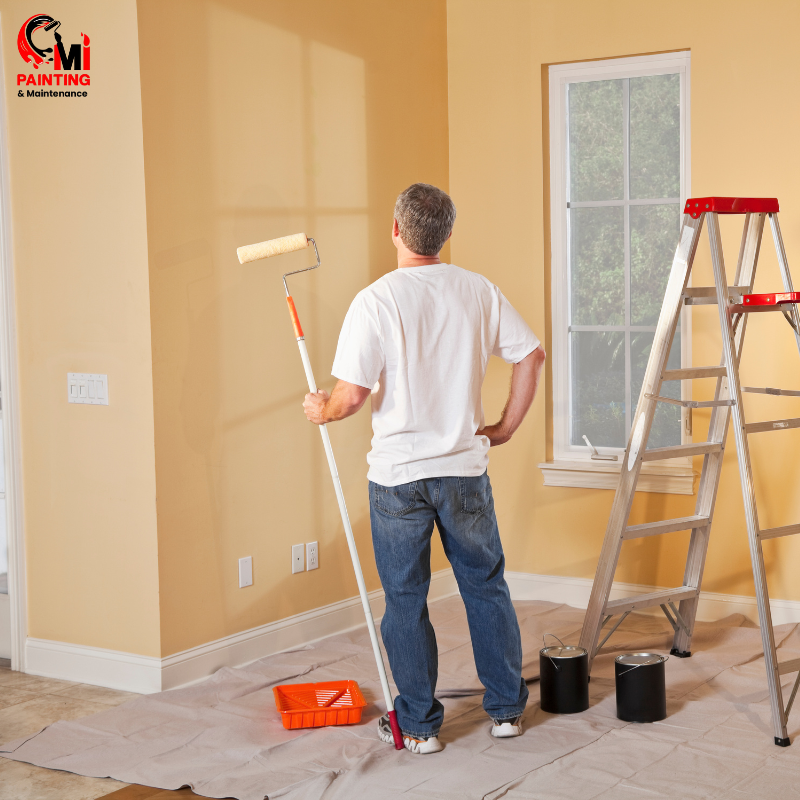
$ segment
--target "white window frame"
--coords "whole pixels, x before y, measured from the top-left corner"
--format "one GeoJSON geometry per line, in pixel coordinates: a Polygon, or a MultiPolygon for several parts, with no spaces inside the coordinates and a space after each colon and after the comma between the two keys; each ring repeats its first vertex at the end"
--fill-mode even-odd
{"type": "MultiPolygon", "coordinates": [[[[622,79],[663,74],[680,74],[681,141],[680,156],[680,197],[681,209],[690,193],[690,52],[672,53],[549,66],[551,259],[553,399],[553,462],[540,465],[545,477],[545,485],[574,486],[593,488],[616,488],[624,448],[603,447],[601,453],[618,455],[617,462],[592,460],[589,447],[570,444],[570,390],[569,299],[567,200],[568,158],[567,141],[567,84],[579,82],[622,79]]],[[[648,491],[693,494],[693,476],[691,458],[678,458],[643,466],[639,489],[648,491]]],[[[691,323],[689,314],[683,314],[681,326],[681,355],[683,367],[691,365],[691,323]]],[[[690,441],[691,418],[683,409],[681,429],[682,443],[690,441]]],[[[690,399],[691,388],[689,382],[682,382],[682,398],[690,399]]],[[[627,409],[629,416],[636,409],[627,409]]]]}

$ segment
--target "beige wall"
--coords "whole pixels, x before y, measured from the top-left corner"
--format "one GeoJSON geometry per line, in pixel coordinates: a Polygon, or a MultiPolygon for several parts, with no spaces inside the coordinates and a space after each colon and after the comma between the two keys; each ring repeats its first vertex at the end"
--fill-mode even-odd
{"type": "MultiPolygon", "coordinates": [[[[547,128],[546,65],[554,63],[626,56],[672,50],[691,49],[691,192],[695,195],[777,196],[781,200],[784,238],[791,263],[800,264],[800,163],[795,134],[800,118],[795,98],[800,72],[794,39],[800,24],[800,6],[795,2],[776,0],[758,6],[736,0],[659,4],[620,0],[579,0],[567,4],[554,0],[452,0],[448,4],[450,187],[460,214],[452,245],[454,263],[480,271],[499,284],[541,335],[549,339],[548,183],[544,168],[548,155],[544,138],[547,128]]],[[[549,376],[527,422],[511,445],[492,452],[491,469],[510,570],[592,578],[614,493],[610,491],[545,487],[536,464],[551,456],[552,419],[549,376]]],[[[735,450],[729,437],[703,588],[713,592],[753,595],[753,589],[735,450]]],[[[800,429],[750,440],[764,528],[800,521],[800,429]]],[[[773,314],[750,322],[742,367],[746,385],[800,387],[796,345],[785,322],[773,314]]],[[[625,544],[618,579],[642,584],[681,585],[688,533],[625,544]]],[[[788,539],[765,544],[772,597],[800,600],[800,586],[795,578],[800,541],[788,539]]],[[[693,514],[694,498],[641,493],[634,502],[632,522],[693,514]]],[[[693,364],[718,364],[720,344],[715,308],[694,315],[693,364]]],[[[800,400],[750,396],[746,402],[750,420],[800,416],[800,400]]],[[[766,238],[756,291],[774,291],[780,284],[772,242],[766,238]]],[[[495,364],[483,392],[488,410],[500,411],[507,384],[507,371],[495,364]]],[[[734,267],[742,218],[722,220],[730,270],[734,267]]],[[[694,284],[712,281],[706,241],[694,284]]],[[[695,413],[695,441],[707,431],[708,412],[695,413]]],[[[702,382],[694,398],[707,400],[702,382]]]]}
{"type": "Polygon", "coordinates": [[[92,82],[85,99],[17,97],[16,74],[30,72],[17,51],[16,38],[21,24],[41,8],[31,3],[0,0],[8,127],[12,234],[18,332],[25,531],[28,583],[28,632],[30,636],[156,656],[160,654],[150,331],[144,182],[136,9],[133,0],[100,3],[87,0],[51,0],[45,11],[60,21],[65,43],[77,42],[82,31],[91,38],[92,82]],[[110,406],[67,405],[67,375],[70,371],[108,374],[110,406]]]}
{"type": "MultiPolygon", "coordinates": [[[[301,231],[317,239],[324,265],[321,271],[290,279],[318,382],[331,389],[330,367],[341,322],[354,294],[395,265],[389,233],[396,194],[419,179],[448,187],[446,23],[444,1],[405,1],[401,15],[394,3],[369,0],[191,0],[140,0],[139,11],[154,374],[162,655],[356,595],[357,591],[318,431],[306,421],[300,408],[306,384],[284,303],[280,273],[311,263],[307,252],[240,267],[235,254],[236,246],[301,231]],[[317,540],[320,545],[320,570],[296,575],[290,573],[290,545],[317,540]],[[237,559],[253,555],[254,586],[238,589],[237,559]]],[[[371,434],[366,412],[330,428],[369,589],[379,588],[369,536],[365,457],[371,434]]],[[[434,569],[447,564],[437,548],[434,569]]]]}
{"type": "MultiPolygon", "coordinates": [[[[18,330],[30,636],[151,655],[165,655],[354,595],[356,588],[317,431],[301,415],[304,378],[283,300],[280,273],[308,263],[308,253],[240,267],[235,246],[302,230],[318,238],[325,267],[291,281],[319,383],[330,389],[329,372],[341,320],[354,293],[395,265],[388,233],[395,194],[417,179],[449,187],[460,212],[452,247],[455,264],[482,272],[499,284],[549,344],[545,67],[547,63],[692,49],[692,193],[778,195],[790,259],[800,251],[800,163],[791,137],[799,115],[791,99],[800,74],[791,37],[800,20],[797,4],[774,0],[756,16],[741,2],[657,5],[630,2],[467,0],[404,2],[402,15],[389,0],[192,0],[52,3],[47,9],[70,35],[84,31],[92,37],[92,94],[78,100],[16,98],[17,30],[33,11],[30,3],[1,0],[18,330]],[[106,372],[112,401],[108,408],[66,404],[67,371],[106,372]],[[315,540],[320,542],[320,570],[291,576],[290,545],[315,540]],[[238,589],[237,558],[253,555],[255,586],[238,589]]],[[[510,570],[592,577],[613,492],[543,487],[537,463],[547,458],[551,431],[548,379],[527,423],[509,446],[492,451],[491,469],[510,570]]],[[[729,446],[704,588],[734,594],[753,593],[735,454],[729,446]]],[[[798,430],[754,440],[753,455],[765,527],[799,520],[798,430]]],[[[330,429],[370,589],[378,587],[369,537],[364,457],[370,438],[369,414],[363,413],[330,429]]],[[[757,319],[749,331],[744,373],[752,384],[797,386],[797,351],[782,319],[757,319]]],[[[666,586],[680,580],[686,534],[626,546],[619,579],[666,586]]],[[[769,542],[767,556],[774,597],[800,599],[792,569],[800,542],[769,542]]],[[[643,494],[634,503],[634,522],[691,513],[694,498],[643,494]]],[[[693,363],[714,363],[720,346],[713,313],[694,317],[693,363]]],[[[488,416],[499,414],[507,389],[507,367],[493,362],[484,394],[488,416]]],[[[797,400],[748,398],[751,418],[800,416],[797,400]]],[[[758,290],[778,285],[774,254],[766,247],[758,290]]],[[[722,232],[735,248],[737,219],[727,219],[722,232]]],[[[710,279],[706,254],[697,281],[710,279]]],[[[437,546],[433,568],[447,565],[437,546]]],[[[697,438],[708,415],[697,414],[697,438]]]]}

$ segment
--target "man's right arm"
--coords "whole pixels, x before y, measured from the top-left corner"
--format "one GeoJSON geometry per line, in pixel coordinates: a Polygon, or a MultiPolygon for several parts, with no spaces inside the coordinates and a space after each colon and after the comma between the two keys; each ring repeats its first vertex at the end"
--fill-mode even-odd
{"type": "Polygon", "coordinates": [[[476,435],[488,436],[491,446],[501,445],[509,441],[524,419],[535,397],[546,355],[541,345],[513,366],[511,385],[508,399],[499,422],[493,425],[489,425],[477,431],[476,435]]]}

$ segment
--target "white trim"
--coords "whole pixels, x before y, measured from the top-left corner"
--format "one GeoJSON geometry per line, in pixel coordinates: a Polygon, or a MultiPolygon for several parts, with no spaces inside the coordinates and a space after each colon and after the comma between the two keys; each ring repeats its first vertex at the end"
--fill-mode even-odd
{"type": "MultiPolygon", "coordinates": [[[[80,645],[37,639],[27,639],[27,673],[41,676],[92,684],[119,690],[148,694],[199,682],[224,666],[240,666],[272,654],[304,646],[334,634],[361,627],[365,625],[359,597],[342,601],[221,639],[162,659],[80,645]]],[[[583,608],[587,606],[592,584],[590,579],[506,571],[505,575],[513,600],[542,600],[583,608]]],[[[712,621],[739,612],[758,625],[757,603],[754,597],[701,592],[697,619],[704,621],[712,621]]],[[[458,593],[452,570],[446,569],[432,575],[429,600],[443,599],[458,593]]],[[[770,600],[774,625],[800,622],[800,601],[770,600]]],[[[611,600],[653,591],[660,588],[623,583],[613,583],[611,600]]],[[[384,612],[383,590],[370,592],[370,602],[376,619],[384,612]]],[[[660,609],[654,608],[643,613],[661,614],[660,609]]]]}
{"type": "Polygon", "coordinates": [[[11,614],[11,669],[24,671],[26,667],[27,603],[23,509],[21,437],[19,410],[17,346],[11,216],[5,86],[2,45],[0,45],[0,170],[0,384],[2,388],[2,416],[6,489],[6,524],[9,562],[8,585],[11,614]]]}
{"type": "Polygon", "coordinates": [[[0,658],[6,659],[10,658],[11,646],[11,617],[10,600],[8,595],[4,593],[0,593],[0,658]]]}
{"type": "MultiPolygon", "coordinates": [[[[570,363],[568,332],[568,275],[563,267],[567,258],[566,188],[567,173],[565,87],[567,83],[626,78],[638,76],[677,73],[681,75],[681,203],[685,202],[691,187],[690,162],[690,51],[674,53],[549,66],[551,247],[552,325],[553,364],[565,365],[570,363]]],[[[586,462],[585,472],[609,473],[603,462],[591,461],[588,447],[571,445],[569,441],[569,380],[568,367],[553,371],[553,414],[554,462],[586,462]]],[[[684,367],[691,364],[691,326],[685,313],[682,328],[682,358],[684,367]]],[[[691,459],[673,459],[665,465],[691,468],[691,459]]],[[[688,416],[683,413],[682,442],[689,442],[688,416]]],[[[691,388],[689,382],[682,382],[682,398],[691,399],[691,388]]],[[[601,452],[622,455],[625,448],[603,448],[601,452]]],[[[592,481],[584,481],[577,485],[588,486],[592,481]]],[[[575,481],[580,480],[576,470],[575,481]]]]}
{"type": "Polygon", "coordinates": [[[26,649],[27,674],[96,685],[119,690],[141,693],[153,693],[161,690],[161,659],[88,646],[41,639],[28,638],[26,649]]]}
{"type": "MultiPolygon", "coordinates": [[[[241,666],[272,654],[305,645],[334,634],[365,625],[361,599],[357,596],[220,639],[161,659],[99,648],[31,638],[27,643],[27,672],[35,675],[92,684],[120,690],[143,693],[153,693],[202,681],[222,667],[241,666]]],[[[456,581],[450,568],[432,574],[428,600],[442,599],[458,593],[456,581]]],[[[385,607],[383,589],[368,593],[374,617],[381,617],[385,607]]]]}
{"type": "MultiPolygon", "coordinates": [[[[538,467],[542,470],[544,486],[551,486],[617,490],[621,468],[621,462],[590,462],[575,460],[539,463],[538,467]]],[[[666,463],[663,467],[647,464],[642,466],[636,490],[645,492],[694,495],[694,482],[696,474],[690,466],[673,465],[666,463]]]]}
{"type": "MultiPolygon", "coordinates": [[[[513,600],[541,600],[564,604],[583,609],[587,607],[593,582],[587,578],[577,578],[506,571],[505,575],[513,600]]],[[[755,597],[723,594],[701,591],[697,619],[701,621],[715,621],[736,613],[742,614],[753,623],[759,624],[757,602],[755,597]]],[[[770,599],[773,625],[800,623],[800,601],[770,599]]],[[[609,599],[615,600],[656,591],[667,587],[657,587],[614,582],[609,599]]],[[[660,616],[662,612],[659,606],[636,612],[660,616]]]]}

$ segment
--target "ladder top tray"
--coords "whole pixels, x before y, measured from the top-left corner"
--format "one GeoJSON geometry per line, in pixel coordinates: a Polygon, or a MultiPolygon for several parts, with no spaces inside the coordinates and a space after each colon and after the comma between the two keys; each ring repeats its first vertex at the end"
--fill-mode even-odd
{"type": "Polygon", "coordinates": [[[800,303],[800,292],[784,292],[782,293],[752,294],[747,294],[742,296],[742,305],[761,306],[771,306],[786,303],[800,303]]]}
{"type": "Polygon", "coordinates": [[[777,198],[747,198],[725,197],[705,197],[687,199],[684,212],[696,219],[704,212],[712,212],[720,214],[774,213],[778,213],[779,205],[777,198]]]}

